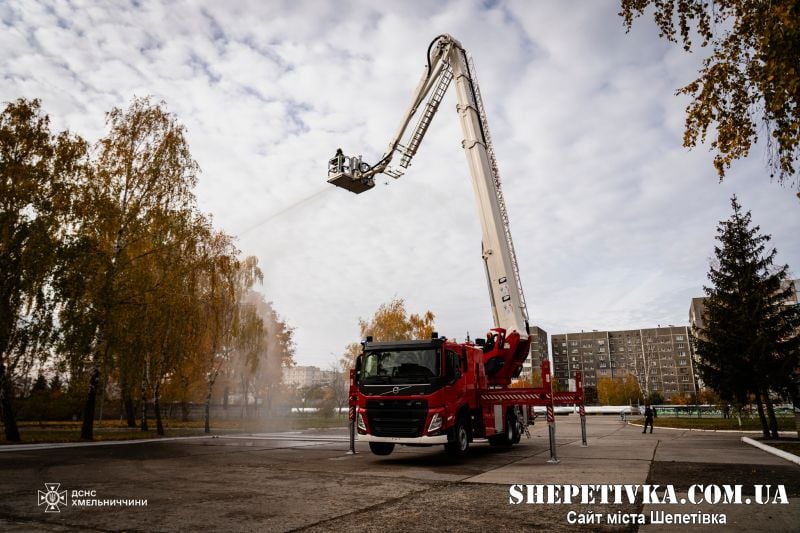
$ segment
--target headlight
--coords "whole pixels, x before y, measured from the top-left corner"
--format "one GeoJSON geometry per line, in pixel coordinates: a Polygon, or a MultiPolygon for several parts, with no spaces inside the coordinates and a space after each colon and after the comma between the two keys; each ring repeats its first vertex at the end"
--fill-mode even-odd
{"type": "Polygon", "coordinates": [[[439,413],[435,413],[432,417],[428,429],[429,434],[442,428],[442,418],[439,413]]]}
{"type": "Polygon", "coordinates": [[[362,413],[358,413],[357,420],[357,425],[358,429],[366,433],[366,427],[362,417],[362,413]]]}

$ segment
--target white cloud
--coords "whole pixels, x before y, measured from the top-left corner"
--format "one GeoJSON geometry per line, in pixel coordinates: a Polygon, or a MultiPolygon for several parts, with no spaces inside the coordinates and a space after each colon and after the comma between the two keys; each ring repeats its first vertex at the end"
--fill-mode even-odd
{"type": "Polygon", "coordinates": [[[439,331],[450,336],[481,335],[491,321],[480,251],[480,233],[452,93],[447,97],[406,177],[358,197],[325,184],[326,161],[338,145],[373,162],[386,147],[424,66],[427,44],[442,31],[454,34],[474,57],[502,174],[523,281],[533,321],[553,333],[586,329],[642,327],[687,321],[689,298],[700,293],[713,249],[716,222],[729,216],[729,197],[735,193],[779,251],[778,259],[800,273],[797,202],[792,192],[768,182],[759,151],[736,165],[723,185],[718,184],[705,146],[689,152],[681,148],[685,97],[674,97],[675,90],[692,79],[700,58],[660,40],[652,23],[642,18],[626,36],[614,3],[509,1],[486,7],[479,1],[377,3],[367,2],[192,2],[44,3],[12,0],[0,5],[0,46],[5,52],[0,100],[40,97],[56,128],[70,128],[94,140],[103,134],[104,113],[114,106],[125,106],[134,94],[161,98],[186,126],[191,147],[203,171],[197,191],[200,207],[213,214],[217,226],[240,236],[242,251],[259,256],[266,275],[263,291],[296,330],[299,362],[323,365],[357,335],[357,321],[394,296],[405,297],[410,311],[434,310],[439,331]]]}

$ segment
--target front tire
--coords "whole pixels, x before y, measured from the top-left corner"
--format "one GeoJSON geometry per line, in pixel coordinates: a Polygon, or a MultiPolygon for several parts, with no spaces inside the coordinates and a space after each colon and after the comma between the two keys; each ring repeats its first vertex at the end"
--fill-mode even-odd
{"type": "Polygon", "coordinates": [[[461,458],[467,455],[469,448],[469,432],[466,423],[462,417],[457,424],[453,433],[453,439],[445,445],[446,452],[452,457],[461,458]]]}
{"type": "Polygon", "coordinates": [[[387,456],[391,454],[394,449],[395,444],[391,443],[369,442],[369,447],[373,454],[381,456],[387,456]]]}

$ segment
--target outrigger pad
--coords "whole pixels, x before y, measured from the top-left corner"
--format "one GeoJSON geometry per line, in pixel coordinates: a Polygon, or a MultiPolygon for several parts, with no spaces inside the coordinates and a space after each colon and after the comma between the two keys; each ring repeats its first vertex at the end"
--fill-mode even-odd
{"type": "Polygon", "coordinates": [[[370,178],[366,179],[356,179],[345,173],[337,173],[327,181],[336,186],[347,190],[357,194],[364,192],[374,187],[374,180],[370,178]]]}

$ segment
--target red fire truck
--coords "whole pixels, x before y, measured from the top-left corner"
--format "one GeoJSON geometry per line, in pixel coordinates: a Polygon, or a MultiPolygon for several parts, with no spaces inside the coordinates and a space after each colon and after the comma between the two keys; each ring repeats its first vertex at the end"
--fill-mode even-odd
{"type": "Polygon", "coordinates": [[[351,412],[360,441],[367,441],[376,455],[389,455],[396,445],[444,445],[448,452],[457,456],[465,456],[473,439],[487,439],[493,445],[510,446],[519,441],[521,433],[527,432],[530,406],[546,406],[550,430],[551,460],[555,460],[553,405],[578,405],[583,423],[583,393],[580,374],[576,375],[576,391],[553,393],[549,361],[542,361],[542,388],[509,388],[513,378],[517,378],[530,351],[528,315],[510,230],[508,216],[483,104],[471,61],[460,43],[449,35],[439,35],[428,47],[427,65],[397,132],[380,160],[374,166],[363,162],[360,156],[346,156],[340,149],[328,163],[328,182],[357,194],[373,189],[378,173],[398,179],[410,164],[448,88],[454,79],[457,95],[457,108],[464,138],[462,144],[468,163],[482,229],[482,258],[485,266],[495,327],[475,342],[454,342],[434,334],[430,340],[377,342],[367,337],[351,375],[351,412]],[[400,157],[399,167],[390,166],[396,155],[400,157]],[[419,115],[415,127],[409,130],[412,119],[419,115]]]}

